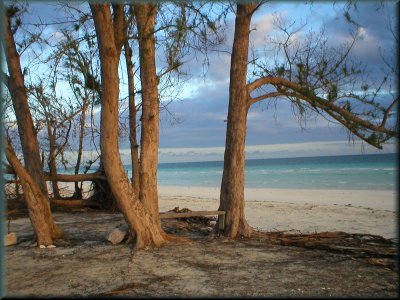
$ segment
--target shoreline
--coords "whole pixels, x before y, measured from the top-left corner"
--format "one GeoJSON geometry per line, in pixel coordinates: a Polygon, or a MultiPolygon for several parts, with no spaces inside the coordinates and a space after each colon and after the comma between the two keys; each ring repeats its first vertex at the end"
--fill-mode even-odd
{"type": "MultiPolygon", "coordinates": [[[[350,233],[359,233],[377,235],[387,238],[398,238],[398,195],[396,190],[327,190],[305,189],[269,189],[245,188],[245,216],[247,221],[253,228],[263,231],[287,231],[295,233],[310,233],[328,231],[342,231],[350,233]]],[[[167,186],[159,185],[158,189],[159,199],[159,212],[170,211],[176,207],[189,209],[194,211],[211,210],[218,210],[220,189],[216,187],[174,186],[167,186]]],[[[73,183],[66,183],[62,184],[65,192],[74,190],[73,183]]],[[[87,181],[83,186],[84,192],[89,189],[90,185],[87,181]]]]}
{"type": "MultiPolygon", "coordinates": [[[[295,233],[308,233],[328,231],[342,231],[350,233],[360,233],[378,235],[388,238],[398,238],[398,224],[397,191],[353,190],[343,190],[257,189],[246,188],[245,193],[245,215],[248,222],[253,228],[263,231],[287,231],[295,233]]],[[[219,206],[219,188],[166,186],[159,186],[159,211],[167,211],[176,207],[194,210],[217,210],[219,206]]]]}
{"type": "MultiPolygon", "coordinates": [[[[252,201],[262,201],[281,202],[297,204],[335,205],[349,205],[359,207],[391,211],[398,211],[397,200],[398,194],[396,190],[347,190],[325,189],[292,189],[270,188],[245,188],[245,202],[252,201]]],[[[180,186],[168,186],[159,185],[158,189],[160,197],[171,196],[184,196],[219,200],[220,187],[180,186]]]]}

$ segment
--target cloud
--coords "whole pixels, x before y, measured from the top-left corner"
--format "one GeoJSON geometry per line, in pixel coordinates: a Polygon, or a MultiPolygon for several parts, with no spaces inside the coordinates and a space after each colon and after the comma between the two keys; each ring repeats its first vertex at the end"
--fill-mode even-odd
{"type": "Polygon", "coordinates": [[[255,48],[260,47],[264,47],[267,42],[268,38],[269,35],[274,31],[275,27],[273,23],[274,19],[274,15],[272,14],[266,14],[262,15],[257,15],[257,16],[253,18],[251,28],[252,29],[250,37],[251,43],[255,48]]]}
{"type": "MultiPolygon", "coordinates": [[[[378,150],[368,145],[363,144],[360,142],[351,143],[344,141],[320,141],[318,142],[286,143],[263,145],[247,145],[245,149],[245,155],[246,159],[257,159],[276,158],[299,157],[326,156],[368,154],[397,153],[396,144],[388,144],[384,146],[384,150],[378,150]]],[[[199,148],[160,148],[158,153],[159,157],[159,163],[189,162],[208,161],[223,161],[224,151],[224,147],[209,147],[199,148]]],[[[130,165],[130,149],[121,149],[120,152],[122,161],[126,165],[130,165]]],[[[83,155],[84,159],[94,159],[97,155],[92,151],[84,151],[83,155]]],[[[67,152],[65,156],[69,159],[76,159],[76,152],[67,152]]]]}
{"type": "MultiPolygon", "coordinates": [[[[372,2],[358,2],[355,10],[353,7],[350,11],[350,16],[360,27],[358,32],[360,39],[356,44],[352,51],[352,56],[365,63],[367,63],[369,70],[379,70],[382,66],[382,60],[379,53],[379,49],[390,51],[395,49],[395,41],[392,34],[389,29],[390,22],[395,23],[397,10],[395,2],[378,3],[372,2]]],[[[342,7],[338,6],[336,11],[338,16],[325,22],[327,36],[331,37],[330,40],[333,45],[338,44],[347,36],[349,36],[349,32],[352,26],[346,21],[342,7]]]]}
{"type": "MultiPolygon", "coordinates": [[[[208,159],[222,160],[226,131],[226,122],[228,109],[229,89],[230,55],[225,52],[208,52],[210,65],[206,76],[202,77],[203,66],[201,55],[197,61],[193,55],[186,58],[187,62],[183,67],[194,76],[186,82],[183,91],[178,96],[183,101],[174,101],[167,107],[181,122],[171,125],[171,116],[165,111],[161,111],[160,132],[160,160],[208,159]],[[189,149],[179,152],[176,148],[189,149]]],[[[297,143],[325,143],[328,147],[317,149],[331,153],[332,141],[342,140],[345,144],[348,137],[344,128],[327,122],[322,117],[314,117],[308,120],[305,130],[301,127],[288,102],[279,100],[275,108],[272,102],[263,102],[251,108],[248,115],[246,142],[248,154],[257,157],[265,155],[299,155],[303,150],[290,146],[268,150],[261,148],[251,152],[252,147],[258,145],[291,145],[297,143]]],[[[317,31],[323,22],[326,27],[326,32],[332,45],[338,45],[348,37],[349,24],[344,20],[342,8],[344,4],[320,3],[316,2],[312,6],[296,2],[272,2],[264,4],[254,16],[251,28],[257,28],[251,32],[251,40],[256,47],[260,47],[267,43],[265,39],[272,33],[272,13],[278,12],[300,24],[302,20],[307,20],[309,28],[317,31]]],[[[385,3],[385,11],[376,11],[374,3],[359,2],[357,11],[352,11],[352,16],[362,27],[360,33],[364,37],[354,49],[354,56],[365,61],[376,71],[383,65],[377,49],[390,49],[393,39],[386,27],[387,21],[386,13],[396,11],[391,3],[385,3]]],[[[60,10],[55,10],[55,5],[31,3],[31,7],[37,10],[27,17],[33,22],[37,13],[44,18],[50,16],[56,18],[60,10]]],[[[234,31],[233,14],[228,20],[227,38],[222,50],[231,51],[234,31]]],[[[120,148],[129,151],[129,139],[125,137],[120,139],[120,148]]],[[[85,148],[94,149],[87,137],[85,148]]],[[[95,112],[96,123],[99,124],[99,113],[95,112]]],[[[127,111],[120,118],[126,119],[127,111]]],[[[308,152],[314,145],[308,144],[308,152]]]]}

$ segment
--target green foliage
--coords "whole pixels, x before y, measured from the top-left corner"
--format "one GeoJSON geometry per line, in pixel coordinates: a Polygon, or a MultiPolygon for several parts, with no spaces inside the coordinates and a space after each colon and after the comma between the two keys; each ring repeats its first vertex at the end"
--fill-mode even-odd
{"type": "Polygon", "coordinates": [[[372,145],[377,146],[379,145],[379,137],[376,133],[372,133],[366,140],[368,140],[366,141],[372,145]]]}
{"type": "Polygon", "coordinates": [[[335,84],[330,84],[327,97],[328,101],[333,101],[337,98],[338,92],[337,85],[335,84]]]}
{"type": "Polygon", "coordinates": [[[348,76],[348,71],[346,66],[345,64],[342,68],[342,71],[345,76],[348,76]]]}
{"type": "Polygon", "coordinates": [[[304,64],[303,63],[299,63],[296,65],[299,70],[300,73],[304,68],[304,64]]]}
{"type": "Polygon", "coordinates": [[[207,23],[208,29],[209,27],[212,31],[216,32],[217,30],[216,26],[214,22],[208,21],[207,23]]]}
{"type": "Polygon", "coordinates": [[[365,92],[368,91],[369,85],[368,84],[364,84],[362,85],[361,86],[361,90],[365,92]]]}
{"type": "Polygon", "coordinates": [[[6,14],[8,18],[12,18],[13,17],[19,13],[21,9],[16,5],[11,5],[6,8],[6,14]]]}
{"type": "Polygon", "coordinates": [[[285,72],[285,68],[284,65],[280,65],[282,66],[279,66],[276,70],[277,75],[281,77],[284,76],[285,72]]]}

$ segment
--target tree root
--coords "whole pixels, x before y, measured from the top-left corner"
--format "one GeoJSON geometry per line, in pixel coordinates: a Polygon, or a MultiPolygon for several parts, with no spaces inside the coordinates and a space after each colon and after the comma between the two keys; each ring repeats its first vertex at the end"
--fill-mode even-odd
{"type": "Polygon", "coordinates": [[[290,234],[283,232],[254,232],[253,237],[263,238],[268,242],[275,244],[313,249],[324,250],[330,252],[349,255],[355,258],[367,259],[368,263],[376,265],[384,266],[393,270],[396,268],[394,261],[398,256],[398,243],[391,239],[387,239],[381,236],[369,234],[348,233],[339,231],[333,232],[324,232],[308,234],[290,234]]]}

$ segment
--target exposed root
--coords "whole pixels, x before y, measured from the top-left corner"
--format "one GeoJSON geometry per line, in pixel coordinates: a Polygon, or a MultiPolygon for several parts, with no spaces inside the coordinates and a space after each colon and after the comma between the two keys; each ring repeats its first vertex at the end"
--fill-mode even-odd
{"type": "Polygon", "coordinates": [[[385,266],[393,270],[396,266],[392,262],[393,259],[397,259],[398,255],[397,249],[399,244],[393,240],[384,238],[380,236],[368,234],[355,234],[337,231],[335,232],[326,232],[307,234],[289,234],[282,232],[259,232],[255,234],[258,238],[262,238],[271,243],[289,246],[293,246],[312,249],[317,249],[349,255],[355,258],[366,258],[370,264],[385,266]]]}
{"type": "Polygon", "coordinates": [[[166,233],[165,232],[165,237],[168,242],[177,243],[192,243],[195,242],[191,239],[185,237],[181,237],[174,235],[166,233]]]}

